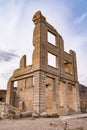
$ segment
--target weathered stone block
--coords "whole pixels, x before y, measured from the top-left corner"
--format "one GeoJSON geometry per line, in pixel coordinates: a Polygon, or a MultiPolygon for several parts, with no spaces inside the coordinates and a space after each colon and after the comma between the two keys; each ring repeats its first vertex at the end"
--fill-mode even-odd
{"type": "Polygon", "coordinates": [[[20,115],[22,117],[31,117],[32,115],[32,111],[27,111],[25,112],[21,112],[20,115]]]}

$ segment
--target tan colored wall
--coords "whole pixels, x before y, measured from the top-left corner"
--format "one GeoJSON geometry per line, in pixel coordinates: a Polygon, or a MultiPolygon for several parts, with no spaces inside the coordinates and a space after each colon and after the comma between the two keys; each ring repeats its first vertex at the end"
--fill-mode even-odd
{"type": "Polygon", "coordinates": [[[29,109],[33,109],[33,93],[34,89],[33,91],[34,88],[32,80],[34,78],[32,77],[24,79],[22,79],[17,81],[17,88],[15,92],[15,96],[14,105],[16,107],[21,107],[22,103],[23,105],[23,110],[29,109]]]}
{"type": "Polygon", "coordinates": [[[24,107],[23,110],[34,109],[37,113],[41,113],[45,111],[49,114],[57,113],[61,115],[65,115],[80,112],[79,91],[78,80],[77,68],[76,59],[76,54],[74,51],[70,50],[71,51],[67,54],[64,50],[64,42],[62,38],[55,28],[47,22],[45,17],[42,15],[40,11],[37,11],[33,17],[33,21],[35,25],[35,27],[33,33],[33,42],[34,48],[32,58],[32,65],[30,66],[26,66],[26,58],[25,54],[21,59],[20,61],[20,65],[19,69],[15,70],[12,77],[9,80],[7,89],[6,102],[17,107],[24,107]],[[55,67],[48,65],[48,53],[50,53],[56,57],[56,67],[55,67]],[[52,33],[55,37],[55,45],[52,45],[54,44],[48,42],[48,32],[52,33]],[[14,81],[18,82],[17,88],[14,92],[13,85],[14,81]],[[32,79],[33,76],[33,81],[32,79]]]}
{"type": "Polygon", "coordinates": [[[49,114],[54,112],[53,107],[54,109],[54,103],[55,99],[54,98],[55,91],[54,88],[55,90],[54,83],[54,79],[49,77],[46,77],[46,105],[47,113],[49,113],[49,114]]]}

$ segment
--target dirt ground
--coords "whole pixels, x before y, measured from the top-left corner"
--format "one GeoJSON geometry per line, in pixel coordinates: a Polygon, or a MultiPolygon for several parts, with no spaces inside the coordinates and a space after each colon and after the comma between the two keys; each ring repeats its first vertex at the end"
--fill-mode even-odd
{"type": "Polygon", "coordinates": [[[71,116],[72,117],[68,116],[64,116],[66,117],[52,118],[30,118],[30,117],[18,119],[8,119],[0,120],[0,130],[87,130],[87,116],[81,117],[82,116],[77,117],[71,116]]]}

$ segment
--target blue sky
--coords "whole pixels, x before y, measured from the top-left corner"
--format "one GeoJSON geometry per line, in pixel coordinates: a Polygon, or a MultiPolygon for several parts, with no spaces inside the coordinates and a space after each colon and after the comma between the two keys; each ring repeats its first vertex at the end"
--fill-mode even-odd
{"type": "Polygon", "coordinates": [[[32,21],[33,14],[38,10],[41,10],[42,14],[46,17],[47,21],[53,25],[62,36],[64,40],[65,51],[70,51],[68,50],[73,49],[75,52],[76,50],[77,58],[78,72],[79,82],[87,86],[87,59],[86,61],[87,53],[87,0],[0,0],[0,89],[5,89],[7,86],[7,82],[9,78],[12,74],[13,70],[19,67],[19,61],[22,55],[26,54],[27,56],[27,64],[31,64],[33,47],[32,42],[33,31],[34,25],[32,21]]]}

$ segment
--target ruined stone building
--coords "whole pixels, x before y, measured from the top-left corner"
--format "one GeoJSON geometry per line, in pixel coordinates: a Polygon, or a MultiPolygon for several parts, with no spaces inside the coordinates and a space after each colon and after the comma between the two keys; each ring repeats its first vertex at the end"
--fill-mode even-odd
{"type": "Polygon", "coordinates": [[[33,33],[33,44],[34,48],[32,58],[32,65],[27,66],[26,63],[26,55],[23,56],[20,61],[20,65],[19,69],[15,70],[12,76],[9,80],[7,88],[6,99],[6,103],[11,105],[17,108],[21,108],[23,112],[24,111],[30,110],[34,110],[38,113],[46,112],[50,115],[51,114],[56,113],[60,115],[66,115],[80,112],[80,111],[79,88],[76,59],[76,53],[70,49],[69,53],[68,53],[64,51],[64,42],[61,36],[53,26],[47,22],[45,17],[42,15],[40,11],[37,11],[33,17],[33,21],[35,25],[33,33]],[[50,39],[50,35],[52,36],[53,40],[51,43],[50,39]]]}

